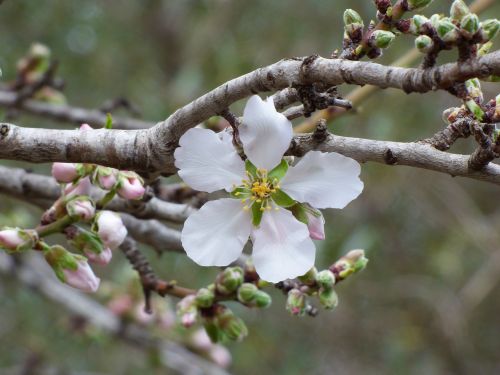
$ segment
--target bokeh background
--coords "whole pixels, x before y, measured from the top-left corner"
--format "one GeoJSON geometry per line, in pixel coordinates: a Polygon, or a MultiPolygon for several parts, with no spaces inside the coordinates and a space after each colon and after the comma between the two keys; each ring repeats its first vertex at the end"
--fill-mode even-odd
{"type": "MultiPolygon", "coordinates": [[[[244,342],[228,346],[234,358],[230,371],[241,374],[500,374],[500,213],[497,200],[498,186],[407,167],[391,167],[368,163],[361,169],[366,190],[344,210],[326,211],[327,240],[318,244],[318,267],[324,268],[350,249],[365,248],[370,261],[366,270],[337,287],[341,303],[334,312],[321,311],[318,317],[292,318],[284,309],[285,298],[277,291],[273,293],[273,305],[269,310],[255,311],[234,307],[249,325],[250,335],[244,342]]],[[[94,109],[111,98],[125,97],[141,110],[144,120],[160,121],[178,108],[225,81],[283,58],[317,53],[326,56],[341,45],[343,11],[347,6],[357,10],[367,21],[375,15],[371,0],[255,0],[251,1],[207,0],[119,0],[115,1],[79,0],[6,0],[0,7],[0,65],[5,83],[15,77],[15,63],[35,41],[46,44],[60,63],[59,75],[66,79],[65,93],[70,104],[94,109]]],[[[83,334],[69,323],[71,318],[61,308],[4,275],[0,279],[0,371],[22,364],[33,352],[63,372],[69,369],[95,374],[163,374],[150,354],[92,330],[83,334]]],[[[441,112],[458,102],[445,92],[406,95],[400,91],[390,89],[378,92],[358,106],[355,113],[338,118],[329,126],[335,134],[399,141],[425,139],[443,127],[441,112]]],[[[217,271],[198,267],[181,254],[168,254],[158,258],[151,249],[143,248],[159,274],[190,287],[200,287],[211,281],[217,271]]],[[[35,226],[40,214],[39,209],[0,195],[0,225],[35,226]]],[[[128,265],[118,253],[111,266],[98,272],[113,284],[123,282],[128,265]]],[[[412,46],[413,40],[402,36],[380,61],[388,64],[412,46]]],[[[64,127],[49,120],[22,115],[14,120],[22,126],[64,127]]],[[[422,13],[447,12],[451,1],[437,0],[422,13]]],[[[496,2],[480,16],[484,19],[500,15],[500,3],[496,2]]],[[[24,166],[48,174],[50,165],[30,166],[21,163],[1,162],[6,165],[24,166]]],[[[453,152],[472,151],[472,140],[456,143],[453,152]]],[[[499,93],[498,85],[484,84],[484,94],[489,99],[499,93]]],[[[456,55],[444,53],[441,61],[451,61],[456,55]]],[[[353,88],[345,85],[340,92],[347,93],[353,88]]],[[[241,102],[233,107],[237,113],[242,107],[241,102]]]]}

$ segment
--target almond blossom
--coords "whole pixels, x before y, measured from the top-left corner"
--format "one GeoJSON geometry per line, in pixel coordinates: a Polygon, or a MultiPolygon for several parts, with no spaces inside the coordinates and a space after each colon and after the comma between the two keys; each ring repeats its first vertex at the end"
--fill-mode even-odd
{"type": "Polygon", "coordinates": [[[343,208],[361,193],[364,183],[359,179],[360,165],[354,160],[337,153],[309,152],[293,166],[283,159],[293,137],[292,123],[276,110],[271,97],[264,101],[255,94],[248,101],[244,110],[243,123],[238,127],[240,137],[247,160],[243,161],[238,154],[229,137],[219,135],[208,129],[196,128],[190,129],[181,137],[174,155],[180,177],[194,189],[211,193],[223,189],[230,193],[231,197],[210,201],[186,220],[181,237],[183,246],[188,256],[201,266],[225,266],[236,260],[250,237],[253,244],[252,258],[257,272],[262,279],[271,282],[277,282],[302,275],[314,266],[315,246],[311,238],[322,238],[322,214],[314,208],[343,208]]]}

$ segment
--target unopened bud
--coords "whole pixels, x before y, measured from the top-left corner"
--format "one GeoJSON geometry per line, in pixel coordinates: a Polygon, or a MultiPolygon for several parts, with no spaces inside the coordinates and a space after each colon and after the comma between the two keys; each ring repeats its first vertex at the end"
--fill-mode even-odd
{"type": "Polygon", "coordinates": [[[311,210],[305,210],[307,216],[308,222],[307,226],[309,231],[310,237],[315,240],[325,240],[325,235],[324,226],[325,222],[324,218],[322,214],[319,210],[311,210]]]}
{"type": "Polygon", "coordinates": [[[256,294],[254,303],[256,307],[261,308],[266,308],[270,306],[272,302],[272,299],[270,295],[263,291],[259,290],[256,294]]]}
{"type": "Polygon", "coordinates": [[[493,47],[493,42],[491,41],[489,41],[485,43],[478,49],[477,54],[478,57],[481,57],[489,53],[492,47],[493,47]]]}
{"type": "Polygon", "coordinates": [[[482,121],[484,117],[484,112],[480,106],[478,105],[474,99],[468,99],[465,104],[468,109],[474,116],[477,120],[482,121]]]}
{"type": "Polygon", "coordinates": [[[75,184],[72,183],[68,184],[64,190],[64,195],[68,197],[72,196],[81,195],[89,195],[92,187],[89,176],[81,179],[75,184]]]}
{"type": "Polygon", "coordinates": [[[363,21],[359,14],[355,11],[351,9],[347,9],[344,13],[343,18],[345,26],[344,27],[347,37],[354,38],[361,38],[362,32],[364,25],[363,21]]]}
{"type": "Polygon", "coordinates": [[[475,78],[465,81],[465,85],[467,90],[467,93],[469,97],[475,99],[477,103],[482,103],[484,99],[483,94],[481,89],[481,85],[479,79],[475,78]]]}
{"type": "Polygon", "coordinates": [[[95,206],[93,201],[89,198],[85,196],[77,196],[70,199],[66,204],[66,210],[68,214],[72,219],[77,220],[81,220],[86,221],[90,220],[94,217],[95,213],[95,206]]]}
{"type": "Polygon", "coordinates": [[[485,41],[489,41],[495,38],[500,30],[500,21],[497,19],[488,19],[490,20],[486,20],[481,23],[481,36],[484,42],[485,41]]]}
{"type": "Polygon", "coordinates": [[[316,281],[321,288],[326,289],[332,289],[335,283],[335,275],[329,270],[323,270],[318,273],[318,274],[316,278],[316,281]]]}
{"type": "Polygon", "coordinates": [[[145,190],[143,185],[144,183],[141,177],[134,172],[128,171],[121,171],[119,174],[119,182],[117,191],[118,195],[125,199],[135,200],[143,197],[145,190]]]}
{"type": "Polygon", "coordinates": [[[110,190],[114,188],[117,182],[118,170],[108,167],[98,166],[95,170],[93,177],[93,182],[101,188],[105,190],[110,190]]]}
{"type": "Polygon", "coordinates": [[[460,22],[463,18],[465,16],[470,13],[470,11],[468,7],[464,2],[463,0],[455,0],[452,4],[450,8],[450,17],[453,21],[460,22]]]}
{"type": "Polygon", "coordinates": [[[195,324],[197,320],[198,316],[198,310],[196,304],[196,295],[188,295],[178,302],[177,307],[176,313],[179,320],[184,327],[188,328],[195,324]]]}
{"type": "Polygon", "coordinates": [[[442,114],[442,118],[445,123],[449,124],[454,122],[457,120],[457,116],[462,112],[462,108],[458,107],[450,107],[452,108],[445,109],[442,114]]]}
{"type": "Polygon", "coordinates": [[[94,222],[93,231],[97,232],[103,243],[112,250],[118,248],[124,240],[127,234],[127,230],[124,225],[119,215],[113,212],[109,211],[100,211],[96,217],[96,219],[94,222]]]}
{"type": "Polygon", "coordinates": [[[337,294],[334,289],[325,289],[320,291],[318,295],[321,305],[326,309],[331,309],[335,308],[338,304],[338,298],[337,294]]]}
{"type": "Polygon", "coordinates": [[[412,11],[413,10],[421,9],[429,5],[433,0],[408,0],[408,10],[412,11]]]}
{"type": "Polygon", "coordinates": [[[288,293],[286,304],[286,308],[289,313],[295,316],[302,316],[305,314],[306,306],[306,298],[304,294],[300,290],[296,289],[291,289],[288,293]]]}
{"type": "Polygon", "coordinates": [[[10,253],[17,252],[27,251],[32,249],[38,239],[37,231],[31,230],[25,230],[17,228],[5,228],[0,231],[0,248],[10,253]]]}
{"type": "Polygon", "coordinates": [[[39,59],[49,59],[50,57],[51,52],[49,48],[45,45],[40,43],[33,43],[30,48],[29,53],[30,57],[36,58],[39,59]]]}
{"type": "Polygon", "coordinates": [[[411,20],[410,23],[410,32],[413,34],[419,34],[422,30],[423,25],[429,22],[428,18],[422,15],[414,15],[411,20]]]}
{"type": "Polygon", "coordinates": [[[213,305],[215,296],[213,291],[207,288],[202,288],[200,289],[199,289],[196,295],[196,303],[198,307],[203,308],[207,308],[213,305]]]}
{"type": "Polygon", "coordinates": [[[226,308],[220,310],[217,314],[217,325],[224,335],[229,339],[233,341],[240,341],[244,339],[248,334],[248,330],[243,320],[233,314],[231,310],[226,308]]]}
{"type": "Polygon", "coordinates": [[[216,277],[216,287],[217,291],[221,294],[226,295],[230,294],[236,291],[243,282],[243,275],[244,275],[242,267],[228,267],[216,277]]]}
{"type": "Polygon", "coordinates": [[[254,301],[259,290],[255,284],[251,283],[243,283],[238,289],[237,296],[238,300],[243,303],[246,304],[252,304],[254,301]]]}
{"type": "Polygon", "coordinates": [[[359,24],[364,25],[363,20],[359,14],[360,13],[358,13],[352,9],[346,9],[343,15],[343,17],[344,25],[359,24]]]}
{"type": "Polygon", "coordinates": [[[375,30],[372,34],[370,38],[370,39],[377,48],[381,48],[383,49],[388,48],[395,38],[395,36],[392,32],[383,30],[375,30]]]}
{"type": "Polygon", "coordinates": [[[78,169],[77,164],[73,163],[65,163],[55,162],[52,166],[52,175],[58,182],[63,183],[69,183],[73,181],[79,177],[78,169]]]}
{"type": "Polygon", "coordinates": [[[99,236],[95,233],[79,227],[73,226],[67,235],[71,244],[88,258],[90,262],[102,265],[108,264],[112,257],[112,253],[111,248],[105,247],[99,236]]]}
{"type": "Polygon", "coordinates": [[[415,39],[415,46],[419,51],[423,53],[427,53],[431,51],[433,48],[434,44],[432,40],[429,36],[425,35],[421,35],[415,39]]]}
{"type": "Polygon", "coordinates": [[[468,13],[470,14],[465,15],[462,20],[460,24],[460,26],[462,30],[462,35],[469,39],[479,30],[479,19],[477,15],[472,13],[468,13]]]}
{"type": "Polygon", "coordinates": [[[448,19],[447,18],[443,18],[438,22],[437,29],[438,36],[445,42],[448,43],[452,43],[457,41],[459,34],[458,28],[448,19]]]}
{"type": "Polygon", "coordinates": [[[342,257],[329,268],[334,274],[337,280],[342,280],[354,273],[360,271],[366,267],[368,260],[364,255],[364,250],[358,249],[360,250],[352,250],[342,257]]]}

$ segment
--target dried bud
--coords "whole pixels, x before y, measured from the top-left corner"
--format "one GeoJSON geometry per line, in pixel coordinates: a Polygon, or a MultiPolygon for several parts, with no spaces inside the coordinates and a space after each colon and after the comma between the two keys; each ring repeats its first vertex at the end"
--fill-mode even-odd
{"type": "Polygon", "coordinates": [[[239,301],[245,304],[252,304],[254,301],[257,294],[259,290],[255,284],[249,283],[243,283],[238,289],[237,293],[237,297],[239,301]]]}
{"type": "Polygon", "coordinates": [[[196,303],[198,307],[203,308],[207,308],[213,305],[215,297],[214,292],[211,290],[207,288],[203,288],[199,289],[196,295],[196,303]]]}
{"type": "Polygon", "coordinates": [[[321,288],[324,289],[332,289],[335,283],[335,275],[329,270],[323,270],[318,273],[318,274],[316,278],[316,281],[321,288]]]}
{"type": "Polygon", "coordinates": [[[93,182],[101,188],[105,190],[111,190],[116,186],[117,180],[118,170],[108,167],[98,166],[95,170],[93,177],[93,182]]]}
{"type": "Polygon", "coordinates": [[[10,253],[31,250],[38,239],[37,231],[31,230],[25,230],[17,228],[5,228],[0,231],[0,248],[10,253]]]}
{"type": "Polygon", "coordinates": [[[47,263],[51,266],[59,280],[73,287],[81,290],[85,292],[95,292],[98,288],[100,283],[100,279],[96,277],[89,265],[85,257],[73,254],[69,252],[61,246],[55,245],[44,251],[44,255],[47,263]]]}
{"type": "Polygon", "coordinates": [[[412,11],[413,10],[421,9],[426,7],[434,0],[408,0],[408,10],[412,11]]]}
{"type": "Polygon", "coordinates": [[[372,44],[378,48],[382,48],[383,49],[388,48],[395,38],[395,36],[392,32],[388,31],[380,30],[375,30],[372,34],[370,38],[372,44]]]}
{"type": "Polygon", "coordinates": [[[447,18],[443,18],[439,20],[436,30],[437,29],[438,36],[445,42],[448,43],[452,43],[456,42],[459,36],[459,31],[457,27],[447,18]]]}
{"type": "Polygon", "coordinates": [[[479,19],[477,15],[472,13],[468,13],[470,14],[465,15],[462,20],[460,24],[460,27],[462,31],[462,35],[470,40],[479,29],[479,19]]]}
{"type": "Polygon", "coordinates": [[[195,324],[197,320],[198,316],[198,310],[196,304],[196,295],[188,295],[181,300],[177,305],[177,316],[181,323],[184,327],[188,328],[195,324]]]}
{"type": "Polygon", "coordinates": [[[320,291],[318,296],[321,304],[325,309],[331,309],[335,308],[338,304],[338,298],[337,294],[334,289],[325,289],[320,291]]]}
{"type": "Polygon", "coordinates": [[[66,210],[68,214],[72,219],[76,220],[89,221],[94,217],[95,213],[95,206],[93,201],[89,198],[85,196],[77,196],[70,199],[66,204],[66,210]]]}
{"type": "Polygon", "coordinates": [[[415,46],[419,51],[423,53],[427,53],[431,51],[433,48],[434,44],[432,40],[429,36],[425,35],[421,35],[415,39],[415,46]]]}
{"type": "Polygon", "coordinates": [[[248,330],[243,320],[233,314],[229,308],[224,307],[219,309],[216,316],[217,326],[225,336],[229,339],[233,341],[240,341],[244,339],[248,334],[248,330]]]}
{"type": "Polygon", "coordinates": [[[113,212],[109,211],[100,211],[96,217],[93,230],[97,227],[97,231],[96,231],[106,247],[108,247],[113,250],[120,246],[124,240],[127,234],[127,230],[124,225],[119,215],[113,212]]]}
{"type": "Polygon", "coordinates": [[[135,200],[143,197],[145,190],[142,178],[134,172],[126,171],[121,171],[118,178],[119,182],[117,192],[119,196],[125,199],[135,200]]]}
{"type": "Polygon", "coordinates": [[[302,316],[305,314],[306,306],[306,298],[304,294],[300,290],[296,289],[291,289],[288,293],[286,305],[286,308],[289,313],[295,316],[302,316]]]}
{"type": "Polygon", "coordinates": [[[76,179],[80,176],[78,171],[77,164],[73,163],[65,163],[55,162],[52,166],[52,175],[58,182],[63,183],[70,183],[76,179]]]}
{"type": "Polygon", "coordinates": [[[244,275],[242,267],[227,267],[223,272],[219,273],[216,279],[216,289],[220,294],[227,295],[232,293],[236,291],[243,282],[243,275],[244,275]]]}
{"type": "Polygon", "coordinates": [[[468,7],[464,2],[463,0],[455,0],[452,4],[450,10],[450,17],[453,21],[460,22],[465,15],[470,14],[470,11],[468,7]]]}
{"type": "Polygon", "coordinates": [[[481,36],[483,41],[489,41],[493,39],[497,36],[500,29],[500,21],[497,19],[489,19],[481,23],[481,36]]]}

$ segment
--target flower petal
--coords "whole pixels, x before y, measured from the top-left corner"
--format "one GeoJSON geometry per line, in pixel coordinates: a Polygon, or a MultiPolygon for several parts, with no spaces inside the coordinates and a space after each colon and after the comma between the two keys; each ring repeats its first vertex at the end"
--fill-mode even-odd
{"type": "Polygon", "coordinates": [[[309,232],[306,225],[296,220],[290,211],[283,209],[274,210],[264,213],[260,226],[254,229],[252,234],[253,248],[252,258],[257,272],[262,279],[273,283],[303,275],[314,266],[315,254],[315,247],[309,236],[309,232]]]}
{"type": "Polygon", "coordinates": [[[270,170],[274,167],[279,164],[285,152],[289,147],[293,135],[292,124],[285,116],[276,111],[271,97],[264,101],[258,96],[254,95],[248,101],[245,107],[243,117],[243,123],[238,127],[239,134],[245,153],[252,163],[259,168],[264,168],[270,170]]]}
{"type": "Polygon", "coordinates": [[[325,153],[317,151],[310,151],[294,166],[290,167],[287,174],[281,181],[281,188],[294,199],[300,202],[306,202],[317,208],[343,208],[360,194],[363,189],[363,183],[359,178],[360,170],[360,166],[357,161],[334,152],[330,153],[325,153]]]}
{"type": "Polygon", "coordinates": [[[192,128],[185,133],[179,140],[180,147],[176,149],[174,154],[175,160],[175,165],[179,170],[179,175],[188,185],[197,190],[209,192],[213,192],[222,189],[231,190],[233,184],[239,185],[245,176],[245,167],[244,163],[238,155],[231,143],[222,141],[218,135],[211,130],[199,128],[192,128]]]}
{"type": "Polygon", "coordinates": [[[225,266],[236,260],[241,253],[244,246],[248,239],[252,227],[250,214],[243,210],[240,200],[226,198],[208,202],[198,211],[189,216],[184,225],[181,236],[182,244],[188,256],[197,263],[203,266],[225,266]]]}

